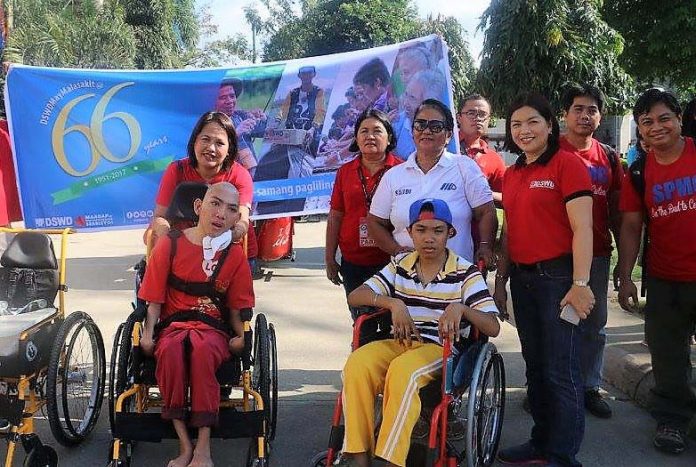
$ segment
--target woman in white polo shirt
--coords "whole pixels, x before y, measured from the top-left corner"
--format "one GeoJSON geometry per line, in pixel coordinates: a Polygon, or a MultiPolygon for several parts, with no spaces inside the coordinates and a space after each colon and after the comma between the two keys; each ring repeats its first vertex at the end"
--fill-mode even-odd
{"type": "Polygon", "coordinates": [[[470,262],[474,262],[474,251],[476,246],[477,257],[483,259],[488,267],[493,264],[492,246],[497,228],[497,219],[491,191],[485,178],[480,169],[472,159],[447,152],[445,148],[453,134],[454,122],[450,109],[437,99],[427,99],[418,106],[414,115],[412,130],[416,151],[410,155],[406,162],[395,167],[385,174],[373,198],[367,223],[370,235],[381,249],[393,256],[400,252],[412,250],[413,245],[407,231],[409,206],[416,200],[430,197],[442,199],[450,206],[453,216],[453,224],[457,233],[448,243],[448,247],[470,262]],[[474,246],[471,235],[471,218],[477,219],[481,242],[474,246]]]}

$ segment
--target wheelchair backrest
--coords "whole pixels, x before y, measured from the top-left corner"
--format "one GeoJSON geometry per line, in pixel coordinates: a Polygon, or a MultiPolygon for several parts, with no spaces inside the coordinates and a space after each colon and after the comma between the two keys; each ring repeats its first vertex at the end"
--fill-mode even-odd
{"type": "Polygon", "coordinates": [[[46,299],[48,306],[52,305],[57,294],[59,282],[58,265],[51,239],[45,234],[27,231],[16,234],[0,258],[0,301],[6,301],[9,308],[19,308],[36,299],[46,299]]]}
{"type": "Polygon", "coordinates": [[[198,223],[198,217],[194,211],[193,204],[195,199],[203,199],[208,188],[207,185],[201,182],[182,182],[177,185],[169,205],[166,212],[165,217],[173,226],[176,223],[183,222],[198,223]]]}

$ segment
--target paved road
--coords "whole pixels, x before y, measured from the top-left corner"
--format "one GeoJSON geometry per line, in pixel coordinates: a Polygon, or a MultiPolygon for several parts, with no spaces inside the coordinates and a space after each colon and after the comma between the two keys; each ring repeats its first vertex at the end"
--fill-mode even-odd
{"type": "MultiPolygon", "coordinates": [[[[280,403],[278,435],[273,447],[272,465],[280,467],[305,467],[312,455],[325,448],[333,405],[340,383],[340,369],[348,353],[351,328],[342,290],[325,280],[323,265],[323,238],[325,223],[297,224],[295,240],[297,262],[273,263],[271,280],[254,282],[258,299],[256,311],[265,313],[277,328],[280,372],[280,403]]],[[[115,328],[128,314],[132,298],[133,266],[142,253],[139,231],[75,234],[70,241],[68,310],[85,310],[93,316],[104,334],[108,357],[115,328]]],[[[615,399],[612,403],[616,415],[608,421],[588,417],[586,435],[579,458],[586,466],[614,466],[649,467],[658,466],[693,467],[696,463],[696,445],[679,458],[666,457],[656,452],[651,445],[653,423],[648,414],[609,388],[615,399]]],[[[503,446],[525,441],[531,427],[530,419],[521,409],[524,379],[524,367],[515,330],[508,324],[504,324],[501,336],[493,341],[504,355],[508,385],[508,397],[502,441],[503,446]]],[[[80,447],[72,449],[58,448],[61,466],[78,465],[88,467],[105,465],[110,438],[107,418],[104,411],[99,425],[90,439],[80,447]]],[[[159,444],[139,444],[136,448],[134,466],[163,466],[176,448],[172,441],[159,444]]],[[[236,467],[244,465],[247,441],[214,442],[215,465],[236,467]]],[[[618,315],[610,318],[610,327],[617,331],[616,340],[640,340],[641,336],[629,334],[630,327],[625,317],[618,315]]],[[[41,419],[38,424],[42,439],[54,445],[46,421],[41,419]]],[[[0,456],[4,456],[4,445],[0,445],[0,456]]],[[[21,454],[14,464],[21,465],[21,454]]]]}

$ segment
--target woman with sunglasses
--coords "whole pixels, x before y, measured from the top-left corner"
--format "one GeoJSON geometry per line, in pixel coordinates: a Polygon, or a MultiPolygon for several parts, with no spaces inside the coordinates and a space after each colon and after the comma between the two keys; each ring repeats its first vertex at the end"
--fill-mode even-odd
{"type": "Polygon", "coordinates": [[[497,228],[497,220],[491,191],[480,169],[473,160],[447,152],[446,147],[453,134],[454,122],[450,109],[437,99],[427,99],[419,105],[414,114],[412,130],[416,151],[409,156],[406,162],[390,170],[382,179],[373,198],[367,222],[370,235],[381,249],[392,256],[414,248],[407,231],[409,206],[417,199],[428,198],[440,198],[448,204],[453,214],[453,225],[457,233],[448,241],[448,247],[468,261],[474,262],[471,229],[472,218],[478,221],[481,243],[478,255],[487,265],[492,265],[493,257],[491,248],[497,228]]]}

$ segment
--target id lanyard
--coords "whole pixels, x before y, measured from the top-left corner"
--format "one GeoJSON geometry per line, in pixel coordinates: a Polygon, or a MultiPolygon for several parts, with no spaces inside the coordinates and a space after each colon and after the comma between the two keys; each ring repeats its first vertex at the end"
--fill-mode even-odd
{"type": "Polygon", "coordinates": [[[375,182],[373,187],[368,193],[367,186],[367,182],[366,178],[363,173],[361,164],[357,168],[359,178],[360,180],[365,202],[369,213],[369,211],[372,199],[380,182],[382,177],[386,171],[387,167],[384,167],[378,171],[375,175],[375,182]]]}

